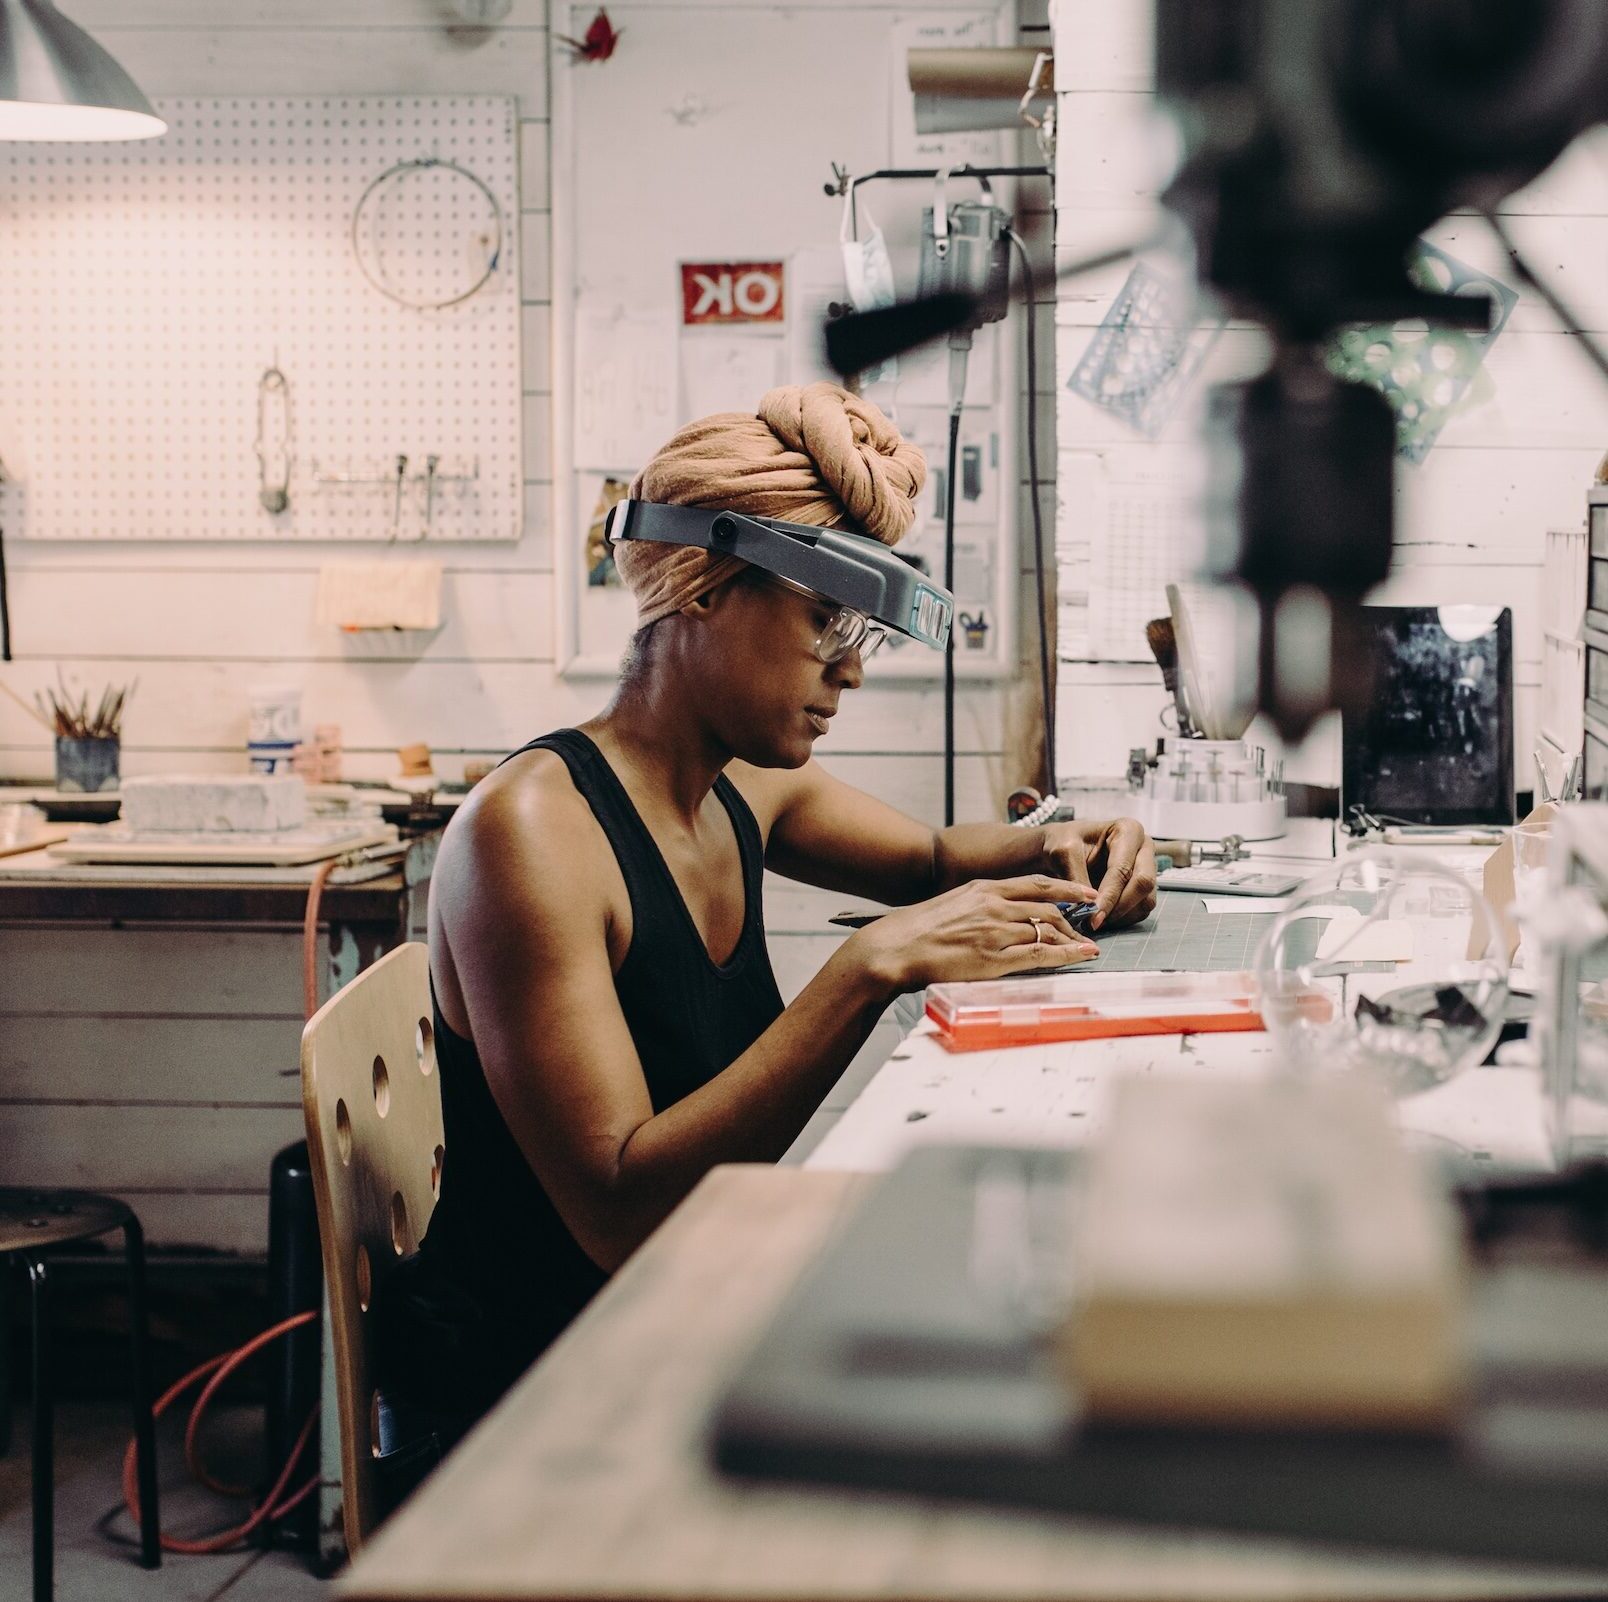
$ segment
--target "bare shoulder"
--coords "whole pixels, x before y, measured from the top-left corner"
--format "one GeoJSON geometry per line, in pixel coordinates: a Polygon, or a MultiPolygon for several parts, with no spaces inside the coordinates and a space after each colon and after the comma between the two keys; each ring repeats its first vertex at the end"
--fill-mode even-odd
{"type": "Polygon", "coordinates": [[[444,835],[435,877],[473,900],[479,906],[560,899],[570,905],[605,900],[606,877],[597,870],[614,859],[607,839],[586,801],[576,789],[564,761],[552,751],[539,750],[516,755],[479,783],[459,810],[444,835]]]}

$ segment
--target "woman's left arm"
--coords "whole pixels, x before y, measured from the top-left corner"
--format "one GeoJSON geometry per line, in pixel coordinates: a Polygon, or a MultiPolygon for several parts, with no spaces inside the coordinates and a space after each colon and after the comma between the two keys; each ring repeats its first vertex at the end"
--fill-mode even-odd
{"type": "Polygon", "coordinates": [[[1088,886],[1096,908],[1094,926],[1132,924],[1153,910],[1156,890],[1154,853],[1141,825],[1131,819],[1061,823],[1027,829],[1001,824],[961,824],[937,831],[838,780],[813,761],[785,776],[746,769],[772,797],[767,866],[788,877],[898,906],[926,899],[978,878],[1004,878],[1040,872],[1088,886]]]}

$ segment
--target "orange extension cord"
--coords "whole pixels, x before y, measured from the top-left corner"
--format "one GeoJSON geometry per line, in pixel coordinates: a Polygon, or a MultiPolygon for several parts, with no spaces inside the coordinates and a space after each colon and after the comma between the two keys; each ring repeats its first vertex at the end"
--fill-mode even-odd
{"type": "Polygon", "coordinates": [[[340,858],[331,858],[319,865],[309,887],[303,925],[303,973],[305,1018],[310,1020],[319,1007],[317,965],[317,927],[322,894],[329,877],[340,862],[340,858]]]}
{"type": "MultiPolygon", "coordinates": [[[[203,1377],[212,1375],[193,1406],[185,1433],[185,1458],[191,1474],[197,1482],[224,1496],[246,1497],[251,1488],[218,1481],[201,1460],[199,1445],[200,1422],[218,1389],[242,1364],[270,1342],[317,1319],[317,1310],[306,1310],[276,1324],[233,1351],[205,1361],[170,1387],[153,1405],[153,1420],[162,1416],[177,1398],[203,1377]]],[[[223,1552],[246,1540],[262,1523],[283,1518],[314,1492],[320,1480],[317,1472],[287,1497],[285,1493],[289,1480],[308,1443],[320,1409],[315,1404],[271,1490],[242,1525],[202,1538],[188,1539],[161,1533],[162,1551],[196,1556],[223,1552]]],[[[319,865],[309,887],[303,926],[303,973],[305,1014],[309,1018],[318,1010],[317,929],[322,892],[339,859],[333,858],[319,865]]],[[[136,1443],[131,1439],[125,1451],[122,1480],[125,1504],[137,1527],[139,1520],[136,1443]]]]}
{"type": "MultiPolygon", "coordinates": [[[[173,1402],[200,1378],[211,1375],[191,1411],[185,1435],[185,1460],[195,1480],[225,1496],[249,1496],[249,1488],[220,1482],[201,1462],[198,1433],[206,1409],[225,1380],[266,1344],[318,1318],[316,1310],[306,1310],[271,1327],[232,1352],[205,1361],[170,1387],[155,1403],[152,1418],[160,1418],[173,1402]]],[[[287,1497],[285,1493],[292,1474],[309,1441],[319,1411],[315,1405],[271,1491],[241,1525],[200,1539],[181,1538],[162,1532],[160,1540],[163,1551],[198,1556],[226,1551],[248,1538],[265,1521],[281,1519],[312,1494],[320,1481],[317,1472],[287,1497]]],[[[139,1519],[135,1443],[131,1440],[125,1452],[122,1477],[125,1503],[137,1526],[139,1519]]]]}

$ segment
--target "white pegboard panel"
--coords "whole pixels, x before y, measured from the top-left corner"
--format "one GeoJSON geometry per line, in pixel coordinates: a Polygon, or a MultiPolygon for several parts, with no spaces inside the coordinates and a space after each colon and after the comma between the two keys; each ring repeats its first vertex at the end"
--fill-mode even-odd
{"type": "Polygon", "coordinates": [[[155,540],[515,540],[523,524],[516,106],[508,96],[436,96],[184,98],[156,102],[171,131],[155,141],[106,145],[0,145],[0,457],[11,480],[0,492],[7,534],[36,539],[155,540]],[[276,364],[288,380],[292,457],[289,509],[277,514],[263,508],[257,451],[259,380],[276,364]],[[455,306],[423,309],[386,296],[372,276],[415,299],[447,299],[480,277],[496,251],[486,282],[455,306]],[[398,163],[436,161],[374,191],[355,227],[354,212],[373,183],[398,163]],[[399,495],[396,464],[408,457],[399,495]]]}

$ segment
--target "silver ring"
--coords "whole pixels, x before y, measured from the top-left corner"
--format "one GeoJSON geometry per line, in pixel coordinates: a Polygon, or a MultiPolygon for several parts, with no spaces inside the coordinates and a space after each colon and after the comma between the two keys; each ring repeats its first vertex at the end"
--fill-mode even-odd
{"type": "Polygon", "coordinates": [[[1029,919],[1034,931],[1034,936],[1033,949],[1036,951],[1042,947],[1041,921],[1035,917],[1029,919]]]}

